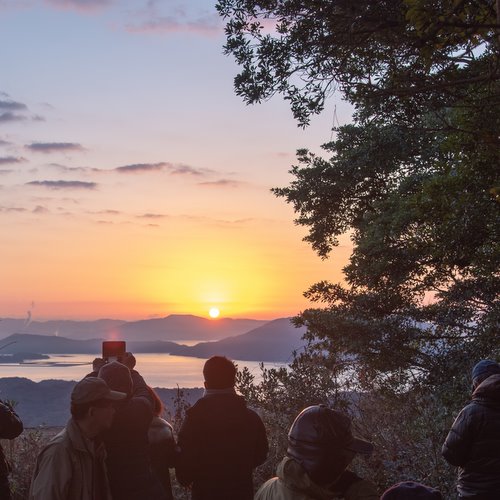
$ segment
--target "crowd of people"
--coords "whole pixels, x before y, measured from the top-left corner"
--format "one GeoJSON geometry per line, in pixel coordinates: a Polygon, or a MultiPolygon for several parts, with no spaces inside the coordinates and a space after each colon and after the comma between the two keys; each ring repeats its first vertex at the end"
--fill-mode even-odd
{"type": "MultiPolygon", "coordinates": [[[[356,454],[371,455],[373,444],[353,434],[349,416],[324,405],[313,405],[301,411],[289,429],[287,453],[277,467],[276,476],[266,482],[254,493],[253,470],[265,461],[269,451],[265,427],[259,415],[247,406],[245,399],[235,392],[236,368],[232,361],[222,356],[215,356],[207,360],[203,370],[205,393],[186,413],[176,440],[171,425],[162,418],[163,403],[135,368],[136,359],[127,352],[119,361],[94,360],[93,371],[75,385],[71,395],[70,410],[71,416],[65,428],[43,448],[37,458],[29,493],[29,500],[173,500],[169,469],[174,469],[178,483],[190,489],[192,500],[326,500],[338,498],[349,500],[437,500],[443,497],[437,489],[412,481],[401,482],[391,487],[380,496],[373,482],[354,473],[348,468],[356,454]]],[[[500,366],[496,361],[482,360],[472,370],[472,401],[459,413],[444,442],[442,454],[449,463],[459,468],[457,490],[459,499],[500,500],[500,366]]],[[[10,404],[0,400],[0,439],[13,439],[23,432],[23,424],[10,404]]],[[[8,463],[0,446],[0,500],[10,500],[8,463]]]]}

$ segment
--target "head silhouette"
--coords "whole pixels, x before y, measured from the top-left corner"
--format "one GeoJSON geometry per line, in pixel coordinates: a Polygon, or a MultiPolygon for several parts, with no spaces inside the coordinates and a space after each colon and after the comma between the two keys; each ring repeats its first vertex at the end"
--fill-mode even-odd
{"type": "Polygon", "coordinates": [[[205,381],[205,387],[208,389],[225,389],[234,387],[236,375],[236,368],[233,362],[227,358],[222,356],[214,356],[209,359],[206,362],[203,369],[203,373],[205,381]]]}

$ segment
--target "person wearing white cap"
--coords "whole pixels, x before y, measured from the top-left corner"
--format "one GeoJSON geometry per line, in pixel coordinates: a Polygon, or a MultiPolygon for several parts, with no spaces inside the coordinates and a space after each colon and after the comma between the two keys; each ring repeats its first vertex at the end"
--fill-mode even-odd
{"type": "Polygon", "coordinates": [[[28,500],[111,500],[105,465],[105,449],[99,438],[100,433],[111,426],[115,411],[112,403],[126,398],[126,394],[111,390],[104,380],[94,377],[87,377],[76,384],[71,394],[71,416],[64,430],[54,437],[42,450],[37,458],[28,500]]]}

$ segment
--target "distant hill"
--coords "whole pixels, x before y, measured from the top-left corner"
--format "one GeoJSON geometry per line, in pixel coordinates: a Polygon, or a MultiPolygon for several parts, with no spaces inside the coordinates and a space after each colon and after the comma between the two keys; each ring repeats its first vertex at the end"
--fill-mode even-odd
{"type": "Polygon", "coordinates": [[[197,344],[193,346],[178,346],[174,354],[207,358],[213,355],[225,355],[232,359],[258,361],[275,361],[284,362],[292,360],[292,350],[300,350],[306,343],[301,339],[305,332],[305,328],[297,328],[291,323],[290,318],[281,318],[267,323],[262,326],[244,334],[214,342],[206,342],[197,344]]]}
{"type": "MultiPolygon", "coordinates": [[[[100,357],[102,350],[102,342],[100,339],[82,340],[77,340],[56,336],[51,336],[24,334],[15,334],[1,340],[0,344],[7,346],[2,349],[2,354],[32,353],[53,354],[94,354],[100,357]]],[[[178,346],[175,342],[128,342],[127,349],[132,352],[149,353],[173,353],[178,346]]]]}
{"type": "Polygon", "coordinates": [[[116,328],[116,332],[125,340],[164,340],[177,341],[202,339],[211,340],[216,340],[245,333],[259,326],[266,325],[267,321],[248,319],[241,319],[221,318],[216,320],[203,318],[190,315],[171,315],[164,318],[143,320],[139,321],[124,323],[116,328]]]}
{"type": "Polygon", "coordinates": [[[156,340],[168,341],[205,340],[216,340],[245,333],[257,327],[264,325],[268,321],[249,319],[239,319],[223,318],[215,320],[203,318],[191,315],[170,315],[163,318],[148,319],[129,322],[118,320],[105,319],[94,321],[69,321],[65,320],[40,322],[36,321],[28,322],[22,319],[2,318],[0,322],[0,338],[9,336],[16,333],[63,337],[69,339],[83,340],[96,339],[123,339],[129,341],[135,340],[139,341],[156,340]]]}
{"type": "MultiPolygon", "coordinates": [[[[69,418],[70,395],[76,381],[48,380],[36,383],[26,378],[12,377],[0,378],[0,398],[17,401],[16,411],[23,421],[25,427],[48,426],[64,426],[69,418]]],[[[167,411],[174,412],[174,401],[177,393],[177,389],[154,388],[166,406],[167,411]]],[[[203,395],[203,388],[183,389],[185,400],[192,404],[203,395]]]]}

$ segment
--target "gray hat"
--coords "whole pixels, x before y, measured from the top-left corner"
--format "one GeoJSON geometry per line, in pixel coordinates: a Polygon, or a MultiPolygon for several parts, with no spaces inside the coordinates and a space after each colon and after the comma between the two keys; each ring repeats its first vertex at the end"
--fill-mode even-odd
{"type": "Polygon", "coordinates": [[[86,377],[76,384],[71,394],[71,403],[78,404],[84,404],[99,400],[108,400],[115,401],[125,399],[127,395],[124,393],[111,390],[103,379],[95,377],[86,377]]]}

